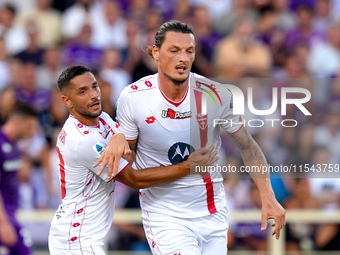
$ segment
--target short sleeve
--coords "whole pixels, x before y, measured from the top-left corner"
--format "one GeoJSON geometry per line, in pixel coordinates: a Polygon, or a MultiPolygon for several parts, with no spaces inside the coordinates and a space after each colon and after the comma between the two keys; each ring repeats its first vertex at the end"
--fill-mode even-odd
{"type": "MultiPolygon", "coordinates": [[[[89,136],[88,139],[84,139],[83,141],[79,143],[76,151],[77,155],[77,160],[80,165],[96,173],[99,171],[100,165],[93,169],[93,166],[97,161],[100,157],[104,151],[106,147],[100,142],[95,139],[90,139],[93,137],[89,136]]],[[[124,159],[121,159],[119,165],[118,171],[117,174],[123,170],[129,163],[124,159]]],[[[108,166],[106,166],[104,170],[100,176],[99,177],[104,180],[107,181],[108,171],[108,166]]]]}
{"type": "Polygon", "coordinates": [[[221,119],[226,120],[222,125],[221,123],[221,127],[229,133],[236,133],[243,125],[243,119],[241,115],[237,114],[233,114],[233,106],[234,108],[233,99],[233,95],[231,91],[228,89],[226,87],[222,96],[222,100],[225,101],[224,106],[222,109],[221,119]]]}
{"type": "MultiPolygon", "coordinates": [[[[118,99],[117,106],[116,130],[119,133],[123,133],[125,136],[127,140],[133,140],[137,139],[138,135],[138,128],[133,116],[134,116],[132,104],[128,88],[125,88],[118,99]]],[[[138,102],[133,102],[136,103],[138,102]]]]}

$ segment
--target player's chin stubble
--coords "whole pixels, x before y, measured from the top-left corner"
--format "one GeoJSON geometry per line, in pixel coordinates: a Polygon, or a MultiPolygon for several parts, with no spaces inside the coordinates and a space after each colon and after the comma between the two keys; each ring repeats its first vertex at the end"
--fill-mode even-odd
{"type": "Polygon", "coordinates": [[[89,119],[93,119],[99,117],[102,112],[102,110],[101,108],[99,113],[86,111],[78,111],[78,114],[82,115],[84,117],[89,119]]]}
{"type": "Polygon", "coordinates": [[[163,72],[163,73],[170,81],[176,85],[180,85],[184,83],[188,78],[188,77],[185,78],[180,80],[172,78],[172,77],[163,72]]]}

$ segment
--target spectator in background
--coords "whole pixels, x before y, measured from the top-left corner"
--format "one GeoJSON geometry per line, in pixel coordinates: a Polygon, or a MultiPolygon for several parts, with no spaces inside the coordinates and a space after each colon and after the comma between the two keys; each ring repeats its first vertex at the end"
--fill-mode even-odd
{"type": "Polygon", "coordinates": [[[51,101],[49,106],[45,113],[43,115],[41,119],[42,126],[44,130],[44,132],[48,142],[50,142],[53,138],[56,129],[59,129],[63,124],[67,118],[69,114],[67,108],[61,99],[61,94],[57,86],[51,91],[51,101]]]}
{"type": "Polygon", "coordinates": [[[18,23],[23,25],[25,27],[29,22],[34,21],[37,25],[39,33],[37,40],[39,47],[44,48],[49,46],[53,44],[59,43],[61,39],[61,18],[59,13],[55,10],[51,8],[52,0],[36,0],[36,7],[31,11],[18,17],[18,23]]]}
{"type": "Polygon", "coordinates": [[[9,84],[10,80],[10,73],[8,59],[8,55],[4,39],[1,36],[0,39],[0,91],[9,84]]]}
{"type": "Polygon", "coordinates": [[[339,164],[340,154],[340,125],[339,108],[332,108],[333,104],[330,104],[328,109],[325,110],[323,123],[319,124],[314,130],[313,139],[316,146],[323,146],[329,149],[330,156],[330,163],[335,164],[339,164]]]}
{"type": "Polygon", "coordinates": [[[6,86],[0,93],[0,125],[2,125],[6,122],[15,103],[15,89],[11,86],[6,86]]]}
{"type": "Polygon", "coordinates": [[[127,17],[129,19],[135,21],[139,29],[143,29],[145,26],[145,22],[146,24],[145,18],[150,7],[151,7],[150,0],[131,0],[130,2],[129,11],[127,17]]]}
{"type": "Polygon", "coordinates": [[[79,34],[77,39],[64,45],[64,49],[62,54],[63,64],[67,66],[74,65],[86,65],[90,68],[94,69],[98,69],[100,66],[102,56],[102,52],[100,49],[92,47],[90,41],[93,33],[92,28],[89,24],[85,24],[82,28],[79,34]]]}
{"type": "Polygon", "coordinates": [[[232,9],[232,5],[236,5],[237,3],[236,4],[237,1],[214,0],[213,1],[213,2],[202,0],[191,0],[193,6],[202,6],[206,7],[212,20],[212,24],[213,23],[227,13],[232,9]]]}
{"type": "Polygon", "coordinates": [[[150,9],[147,13],[145,19],[146,20],[145,29],[144,29],[146,33],[153,31],[153,32],[157,31],[157,28],[161,25],[163,21],[163,17],[161,13],[156,9],[150,9]]]}
{"type": "Polygon", "coordinates": [[[185,23],[190,23],[190,11],[191,9],[190,0],[177,0],[176,3],[176,8],[174,9],[174,13],[172,19],[174,20],[178,20],[185,23]]]}
{"type": "Polygon", "coordinates": [[[324,33],[333,22],[334,22],[330,12],[331,12],[331,5],[330,0],[317,0],[315,4],[315,15],[313,18],[313,29],[318,32],[320,33],[324,33]]]}
{"type": "MultiPolygon", "coordinates": [[[[138,51],[139,57],[139,59],[134,66],[133,70],[132,71],[132,81],[136,81],[146,76],[154,74],[157,72],[157,62],[147,54],[145,54],[140,50],[138,51]]],[[[150,45],[152,44],[154,40],[155,32],[153,31],[147,33],[147,44],[145,45],[150,45]]]]}
{"type": "Polygon", "coordinates": [[[333,24],[328,26],[324,31],[327,32],[326,37],[326,41],[321,41],[313,45],[312,44],[310,55],[309,53],[307,64],[308,62],[308,68],[311,73],[316,77],[324,78],[331,77],[336,75],[340,69],[340,31],[339,24],[333,24]]]}
{"type": "Polygon", "coordinates": [[[257,27],[258,27],[257,31],[257,35],[256,37],[266,45],[270,45],[270,44],[272,40],[273,34],[277,28],[277,23],[278,17],[276,12],[273,6],[269,5],[266,5],[259,10],[259,19],[257,22],[257,27]]]}
{"type": "Polygon", "coordinates": [[[49,107],[50,103],[50,92],[42,89],[37,89],[36,84],[37,86],[36,75],[36,65],[33,63],[26,63],[22,65],[21,78],[21,82],[16,89],[16,100],[29,104],[37,109],[40,113],[44,111],[49,107]]]}
{"type": "Polygon", "coordinates": [[[302,126],[301,126],[295,139],[295,146],[289,150],[288,149],[289,154],[285,163],[285,165],[294,165],[299,166],[297,165],[311,164],[312,162],[312,154],[314,147],[314,141],[313,137],[314,133],[314,125],[309,123],[307,123],[302,126]]]}
{"type": "Polygon", "coordinates": [[[224,35],[228,35],[231,34],[235,27],[239,25],[239,23],[243,23],[243,20],[248,19],[252,21],[256,21],[257,15],[254,9],[250,8],[250,0],[236,0],[238,1],[233,1],[233,7],[227,12],[223,14],[220,18],[215,21],[215,26],[214,24],[215,30],[217,30],[220,34],[224,35]]]}
{"type": "Polygon", "coordinates": [[[97,3],[93,0],[76,0],[75,4],[66,9],[62,16],[62,21],[61,29],[62,35],[67,42],[74,39],[79,36],[85,24],[87,23],[92,25],[92,22],[102,14],[100,8],[101,3],[97,3]]]}
{"type": "Polygon", "coordinates": [[[250,19],[246,19],[239,22],[236,26],[231,36],[227,37],[219,42],[215,50],[215,68],[216,76],[222,78],[232,77],[236,78],[249,76],[252,77],[267,77],[271,69],[271,56],[268,48],[255,38],[255,25],[250,19]]]}
{"type": "Polygon", "coordinates": [[[43,57],[43,65],[39,66],[37,69],[37,88],[42,89],[48,90],[50,91],[55,89],[56,87],[56,82],[60,74],[64,68],[61,63],[61,51],[60,46],[56,45],[52,45],[45,49],[45,51],[43,57]]]}
{"type": "MultiPolygon", "coordinates": [[[[182,1],[183,1],[185,2],[187,0],[181,0],[181,1],[175,0],[151,0],[150,3],[151,3],[151,7],[153,10],[157,10],[162,18],[159,25],[161,25],[165,19],[166,20],[171,20],[171,17],[173,17],[175,9],[179,8],[178,7],[178,3],[182,1]]],[[[157,29],[158,27],[154,28],[157,29]]]]}
{"type": "Polygon", "coordinates": [[[141,39],[141,31],[138,27],[137,23],[135,21],[131,20],[127,20],[127,26],[126,33],[128,40],[127,48],[125,52],[125,56],[123,66],[126,71],[130,73],[131,73],[133,69],[136,64],[140,59],[141,55],[141,49],[144,47],[141,39]]]}
{"type": "Polygon", "coordinates": [[[54,162],[58,162],[58,155],[55,146],[58,136],[58,135],[62,128],[56,128],[53,133],[52,138],[48,145],[46,159],[44,162],[43,166],[45,170],[44,173],[44,180],[46,184],[46,189],[48,198],[47,203],[47,207],[50,209],[57,209],[62,202],[61,198],[60,177],[60,169],[59,165],[54,162]]]}
{"type": "Polygon", "coordinates": [[[23,50],[27,47],[28,43],[28,38],[24,27],[21,26],[16,23],[16,8],[12,5],[8,4],[0,9],[0,35],[4,38],[6,47],[10,54],[15,54],[23,50]]]}
{"type": "MultiPolygon", "coordinates": [[[[299,210],[318,209],[320,205],[318,200],[313,196],[311,192],[313,188],[307,178],[292,178],[291,181],[291,194],[284,202],[285,207],[294,210],[299,210]]],[[[314,225],[302,222],[297,222],[295,223],[288,223],[287,228],[286,239],[287,237],[286,249],[289,251],[310,250],[314,250],[314,239],[316,228],[314,225]]]]}
{"type": "Polygon", "coordinates": [[[114,103],[112,103],[112,88],[110,83],[106,81],[105,81],[99,76],[99,72],[97,71],[93,71],[93,73],[98,83],[101,92],[102,110],[109,114],[112,119],[115,119],[116,115],[116,102],[114,103]]]}
{"type": "MultiPolygon", "coordinates": [[[[260,231],[261,225],[260,221],[257,223],[240,223],[236,225],[235,230],[235,237],[240,240],[248,246],[251,250],[260,251],[267,251],[267,231],[260,231]]],[[[245,207],[239,209],[245,210],[256,209],[260,209],[262,204],[260,197],[259,192],[255,183],[251,183],[250,190],[250,203],[245,207]]]]}
{"type": "Polygon", "coordinates": [[[290,0],[273,0],[273,5],[277,14],[278,23],[279,28],[285,31],[289,31],[295,29],[297,25],[297,23],[296,16],[291,11],[289,8],[289,4],[290,0]]]}
{"type": "Polygon", "coordinates": [[[21,156],[20,151],[16,144],[17,140],[29,138],[33,135],[38,124],[36,111],[34,109],[27,105],[20,104],[15,106],[8,119],[0,130],[0,170],[1,174],[0,187],[0,241],[1,253],[6,254],[13,254],[28,255],[32,254],[32,243],[27,232],[21,226],[15,217],[16,210],[18,209],[18,203],[19,197],[18,190],[19,184],[17,176],[17,173],[21,166],[21,156]]]}
{"type": "Polygon", "coordinates": [[[34,136],[29,139],[24,139],[20,141],[19,146],[24,158],[26,166],[26,176],[23,176],[21,179],[23,185],[24,186],[20,185],[19,190],[21,197],[20,206],[22,209],[26,209],[30,210],[35,209],[46,209],[48,204],[47,189],[50,184],[46,182],[46,178],[44,178],[46,169],[44,166],[48,156],[48,147],[45,135],[40,128],[36,128],[34,136]]]}
{"type": "Polygon", "coordinates": [[[35,8],[36,2],[36,0],[24,0],[26,1],[18,0],[4,0],[1,2],[9,2],[14,5],[17,11],[18,15],[21,15],[22,13],[31,11],[35,8]]]}
{"type": "Polygon", "coordinates": [[[213,30],[211,19],[207,8],[203,6],[197,6],[193,11],[192,26],[195,32],[197,44],[196,48],[196,52],[195,61],[193,65],[194,70],[197,70],[197,73],[208,77],[212,75],[212,66],[208,64],[212,61],[214,51],[216,46],[218,42],[222,37],[221,35],[213,30]]]}
{"type": "Polygon", "coordinates": [[[36,22],[32,20],[26,23],[26,31],[29,41],[27,47],[22,51],[15,55],[15,57],[19,59],[21,62],[26,63],[30,62],[35,64],[36,65],[41,65],[43,61],[43,57],[44,49],[40,47],[38,43],[38,39],[40,32],[36,22]]]}
{"type": "MultiPolygon", "coordinates": [[[[318,173],[312,172],[309,173],[309,180],[311,185],[311,189],[312,193],[318,200],[322,209],[332,212],[335,212],[339,210],[340,184],[338,178],[333,178],[338,176],[338,172],[334,174],[334,168],[331,173],[323,172],[319,173],[319,176],[314,176],[318,173]]],[[[340,225],[335,223],[321,224],[317,229],[315,237],[315,245],[318,250],[340,250],[340,225]]],[[[326,166],[325,170],[329,172],[331,165],[329,165],[333,162],[332,155],[331,151],[326,147],[321,146],[316,148],[313,154],[313,165],[321,164],[322,168],[326,166]]]]}
{"type": "Polygon", "coordinates": [[[131,78],[130,74],[120,67],[122,59],[121,54],[119,50],[115,48],[107,48],[104,53],[102,65],[100,73],[100,77],[105,81],[110,83],[111,87],[111,104],[115,105],[119,96],[121,92],[125,87],[131,83],[131,78]]]}
{"type": "Polygon", "coordinates": [[[298,21],[298,25],[296,29],[289,31],[286,36],[285,44],[287,49],[294,49],[296,45],[301,44],[306,44],[309,48],[313,44],[324,39],[323,35],[313,29],[312,18],[313,20],[313,11],[312,7],[305,4],[301,4],[296,7],[296,13],[298,21]]]}
{"type": "Polygon", "coordinates": [[[118,2],[111,1],[107,1],[99,7],[101,13],[95,18],[91,24],[93,29],[92,30],[91,45],[96,48],[103,49],[110,47],[114,47],[120,50],[124,50],[127,46],[128,41],[127,43],[126,26],[127,26],[125,18],[122,15],[122,11],[118,2]]]}

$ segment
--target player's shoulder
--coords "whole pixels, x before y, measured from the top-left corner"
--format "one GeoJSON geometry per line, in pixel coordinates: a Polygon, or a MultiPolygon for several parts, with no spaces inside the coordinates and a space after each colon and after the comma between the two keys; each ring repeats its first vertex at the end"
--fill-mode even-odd
{"type": "Polygon", "coordinates": [[[128,94],[132,95],[133,94],[138,94],[141,92],[151,91],[152,90],[159,86],[158,85],[157,74],[152,75],[146,76],[140,79],[125,87],[122,93],[123,94],[127,95],[128,94]]]}
{"type": "Polygon", "coordinates": [[[232,96],[232,89],[230,88],[234,87],[233,85],[229,84],[224,84],[214,80],[205,77],[201,75],[195,73],[191,73],[190,76],[191,81],[191,85],[194,89],[199,90],[217,98],[220,101],[226,100],[230,100],[232,96]]]}
{"type": "Polygon", "coordinates": [[[58,136],[58,140],[57,141],[58,145],[61,145],[67,147],[76,147],[82,142],[87,139],[91,139],[94,135],[93,131],[87,126],[83,124],[73,116],[69,116],[62,128],[58,136]]]}

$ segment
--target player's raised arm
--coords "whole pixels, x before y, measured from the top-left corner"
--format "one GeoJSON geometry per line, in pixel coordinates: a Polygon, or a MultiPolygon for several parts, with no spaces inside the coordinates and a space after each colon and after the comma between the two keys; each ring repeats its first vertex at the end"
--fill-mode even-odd
{"type": "MultiPolygon", "coordinates": [[[[259,190],[262,203],[262,223],[261,230],[264,231],[267,227],[267,219],[274,219],[275,223],[275,228],[272,233],[272,235],[276,234],[276,238],[278,239],[280,235],[280,230],[285,224],[285,212],[284,208],[280,205],[276,199],[271,185],[269,173],[250,173],[259,190]]],[[[259,146],[254,140],[249,133],[246,128],[242,127],[239,131],[230,135],[239,148],[245,165],[248,166],[263,166],[267,165],[266,160],[259,146]]]]}
{"type": "Polygon", "coordinates": [[[146,188],[156,184],[173,181],[178,179],[194,171],[195,166],[200,166],[200,167],[212,165],[220,158],[216,156],[218,151],[214,151],[214,146],[210,146],[209,148],[204,147],[190,154],[190,155],[186,161],[173,165],[162,167],[158,167],[148,168],[141,170],[135,170],[129,165],[115,177],[115,179],[135,189],[146,188]]]}

